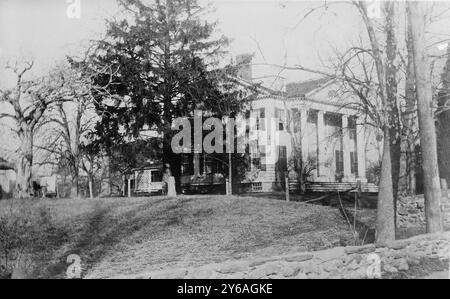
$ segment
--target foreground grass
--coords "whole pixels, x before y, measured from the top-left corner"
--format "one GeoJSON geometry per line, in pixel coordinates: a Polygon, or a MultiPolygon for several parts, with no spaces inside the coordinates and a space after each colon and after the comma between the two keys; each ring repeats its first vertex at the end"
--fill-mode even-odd
{"type": "Polygon", "coordinates": [[[80,199],[34,200],[26,202],[14,201],[0,201],[0,216],[7,219],[13,217],[28,217],[24,225],[12,224],[19,227],[23,230],[17,233],[24,237],[31,235],[24,246],[27,258],[33,263],[32,271],[28,271],[27,275],[32,277],[53,278],[64,278],[67,267],[66,259],[69,254],[77,254],[81,257],[84,277],[110,277],[118,275],[135,273],[169,267],[190,266],[254,256],[267,256],[307,250],[317,250],[339,245],[353,244],[352,235],[347,224],[336,209],[314,205],[307,205],[296,202],[285,202],[266,198],[211,196],[182,196],[177,198],[168,199],[163,197],[139,198],[120,198],[85,200],[80,199]]]}

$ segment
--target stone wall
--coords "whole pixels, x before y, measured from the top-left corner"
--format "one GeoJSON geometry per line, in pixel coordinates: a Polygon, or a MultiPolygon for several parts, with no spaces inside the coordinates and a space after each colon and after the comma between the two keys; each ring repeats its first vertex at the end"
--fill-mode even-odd
{"type": "Polygon", "coordinates": [[[424,201],[423,195],[416,195],[418,196],[399,197],[397,204],[397,226],[400,228],[421,227],[425,227],[424,201]]]}
{"type": "Polygon", "coordinates": [[[448,260],[450,256],[450,232],[437,234],[423,235],[408,239],[395,241],[384,246],[373,245],[338,247],[327,250],[269,257],[246,260],[236,260],[220,263],[210,264],[199,267],[191,268],[169,269],[145,273],[138,275],[116,278],[149,278],[153,279],[170,278],[183,278],[204,279],[208,278],[232,279],[287,278],[300,278],[304,279],[325,278],[381,278],[390,277],[401,271],[407,271],[411,265],[418,265],[422,259],[433,259],[448,260]]]}
{"type": "MultiPolygon", "coordinates": [[[[397,226],[400,228],[410,228],[425,227],[425,218],[424,203],[424,199],[423,195],[415,195],[417,196],[400,197],[398,201],[397,208],[397,226]]],[[[447,197],[442,197],[441,201],[442,213],[443,221],[445,226],[450,227],[450,201],[447,197]]]]}

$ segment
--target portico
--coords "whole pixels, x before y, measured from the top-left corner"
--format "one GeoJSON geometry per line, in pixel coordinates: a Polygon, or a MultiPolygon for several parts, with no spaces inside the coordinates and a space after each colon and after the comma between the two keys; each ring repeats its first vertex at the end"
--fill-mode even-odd
{"type": "MultiPolygon", "coordinates": [[[[319,110],[317,113],[317,121],[316,125],[317,135],[317,142],[311,142],[310,138],[304,138],[305,142],[310,142],[317,145],[317,174],[313,181],[320,182],[355,182],[359,180],[363,183],[367,182],[365,174],[366,173],[364,133],[364,124],[358,123],[358,119],[355,116],[347,114],[342,114],[334,112],[319,110]],[[327,121],[328,118],[338,119],[340,121],[327,121]]],[[[303,153],[302,157],[307,157],[309,153],[303,153]]],[[[307,109],[304,114],[308,113],[307,109]]]]}
{"type": "Polygon", "coordinates": [[[366,174],[366,129],[358,110],[353,108],[345,102],[339,101],[331,98],[329,89],[336,86],[325,85],[302,96],[277,95],[271,94],[262,95],[251,103],[252,118],[264,113],[266,125],[258,127],[261,132],[253,135],[260,147],[264,146],[265,152],[263,160],[257,147],[251,147],[251,159],[257,159],[257,163],[251,163],[252,168],[249,172],[250,181],[256,186],[255,190],[267,191],[283,184],[284,176],[283,169],[288,169],[289,181],[291,185],[297,184],[298,169],[294,170],[293,161],[300,159],[294,155],[301,155],[302,165],[309,167],[308,182],[320,184],[354,184],[359,181],[363,184],[367,183],[366,174]],[[281,163],[287,166],[280,169],[281,163]]]}

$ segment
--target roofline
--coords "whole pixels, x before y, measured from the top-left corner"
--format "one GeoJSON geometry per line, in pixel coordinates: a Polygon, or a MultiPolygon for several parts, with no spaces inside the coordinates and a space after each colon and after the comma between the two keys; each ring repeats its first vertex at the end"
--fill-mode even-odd
{"type": "Polygon", "coordinates": [[[281,96],[285,95],[285,92],[273,90],[273,89],[260,85],[263,83],[258,83],[250,81],[247,80],[239,77],[231,76],[229,76],[233,79],[237,81],[237,83],[241,84],[247,87],[252,87],[256,88],[259,92],[265,95],[276,95],[281,96]]]}
{"type": "Polygon", "coordinates": [[[337,80],[334,78],[330,78],[329,81],[327,81],[323,84],[316,88],[305,94],[305,98],[306,98],[313,95],[314,94],[322,90],[335,82],[337,80]]]}
{"type": "Polygon", "coordinates": [[[14,170],[15,168],[13,164],[9,162],[0,162],[0,170],[14,170]]]}

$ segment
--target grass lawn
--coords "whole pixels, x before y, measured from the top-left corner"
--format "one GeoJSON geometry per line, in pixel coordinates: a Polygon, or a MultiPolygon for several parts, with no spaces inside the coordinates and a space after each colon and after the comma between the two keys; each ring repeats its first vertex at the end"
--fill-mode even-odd
{"type": "MultiPolygon", "coordinates": [[[[34,241],[26,244],[25,249],[34,265],[31,277],[64,278],[67,267],[66,259],[69,254],[75,253],[81,257],[84,277],[110,277],[118,275],[136,273],[168,267],[178,267],[204,264],[232,259],[274,255],[309,250],[317,250],[338,245],[353,244],[352,235],[346,222],[335,208],[291,202],[287,202],[266,198],[213,196],[204,196],[182,196],[170,199],[162,197],[139,198],[81,199],[34,200],[26,202],[16,201],[0,201],[0,216],[7,220],[16,217],[28,218],[23,226],[26,231],[19,231],[20,235],[32,235],[34,241]]],[[[14,223],[13,227],[23,227],[14,223]]]]}

